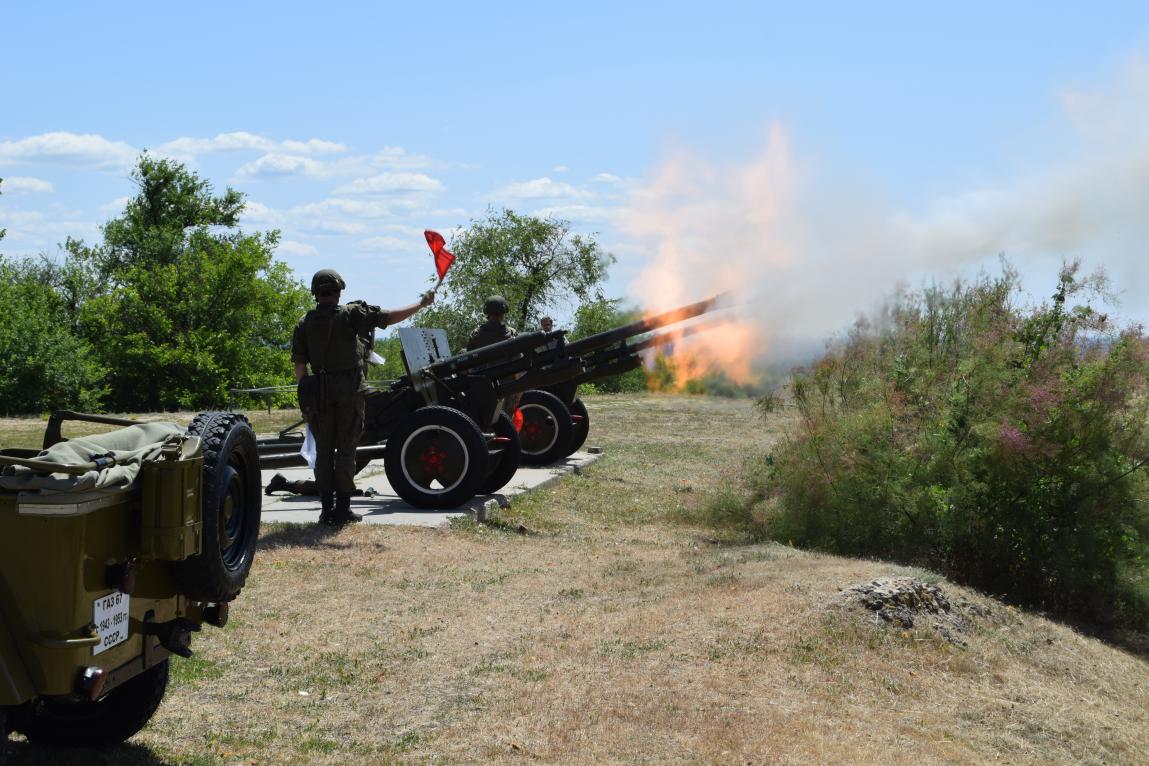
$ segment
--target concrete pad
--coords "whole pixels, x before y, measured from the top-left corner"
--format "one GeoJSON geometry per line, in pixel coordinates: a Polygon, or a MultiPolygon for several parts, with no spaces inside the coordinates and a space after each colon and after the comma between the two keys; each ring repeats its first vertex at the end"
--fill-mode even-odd
{"type": "MultiPolygon", "coordinates": [[[[356,485],[362,490],[374,490],[374,495],[352,497],[351,510],[364,516],[364,523],[436,527],[451,518],[472,515],[482,517],[486,503],[494,500],[501,506],[508,504],[508,499],[518,494],[543,487],[595,461],[601,453],[579,451],[559,463],[543,467],[520,467],[513,478],[500,492],[493,495],[478,495],[459,508],[438,510],[415,508],[397,496],[388,483],[381,460],[373,461],[356,475],[356,485]]],[[[290,495],[285,492],[263,497],[262,522],[317,523],[321,508],[318,497],[290,495]]],[[[277,470],[262,470],[262,480],[264,487],[275,473],[281,473],[290,480],[313,479],[312,470],[305,468],[289,468],[277,470]]]]}

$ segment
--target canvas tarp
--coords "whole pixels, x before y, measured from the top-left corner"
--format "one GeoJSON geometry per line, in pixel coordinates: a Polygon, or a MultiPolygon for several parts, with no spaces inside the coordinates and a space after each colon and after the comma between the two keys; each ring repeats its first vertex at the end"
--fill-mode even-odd
{"type": "Polygon", "coordinates": [[[122,489],[132,486],[139,472],[141,461],[154,457],[166,439],[185,433],[184,427],[172,423],[155,422],[138,424],[95,436],[75,438],[52,446],[32,459],[66,465],[84,464],[99,456],[111,453],[116,457],[116,465],[99,471],[92,470],[77,476],[60,472],[45,473],[23,466],[4,466],[0,474],[0,488],[12,490],[29,491],[43,490],[77,492],[81,491],[122,489]]]}

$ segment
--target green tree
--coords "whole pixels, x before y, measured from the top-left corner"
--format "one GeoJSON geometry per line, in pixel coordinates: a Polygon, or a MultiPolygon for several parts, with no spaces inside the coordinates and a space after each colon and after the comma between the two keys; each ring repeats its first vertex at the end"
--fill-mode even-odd
{"type": "MultiPolygon", "coordinates": [[[[0,415],[26,414],[61,408],[89,409],[98,407],[103,391],[101,385],[102,369],[94,362],[89,345],[75,334],[65,295],[59,288],[66,270],[46,260],[8,259],[0,254],[0,304],[6,308],[0,315],[0,415]]],[[[0,228],[0,240],[7,233],[0,228]]]]}
{"type": "Polygon", "coordinates": [[[155,158],[144,153],[131,175],[139,190],[122,214],[103,226],[103,243],[93,246],[72,239],[65,244],[75,270],[91,274],[100,286],[98,294],[84,295],[83,280],[75,280],[71,294],[78,304],[79,324],[109,372],[109,406],[127,411],[220,406],[227,400],[227,389],[290,381],[291,371],[287,351],[293,326],[310,305],[309,294],[286,265],[273,259],[279,232],[247,233],[237,228],[245,197],[231,188],[216,197],[210,183],[175,161],[155,158]]]}
{"type": "MultiPolygon", "coordinates": [[[[621,307],[621,299],[601,299],[583,303],[576,309],[572,328],[567,336],[567,341],[573,341],[618,327],[637,320],[641,317],[641,312],[633,309],[628,310],[621,307]]],[[[642,366],[628,372],[599,380],[587,385],[602,393],[638,392],[648,390],[648,373],[642,366]]]]}
{"type": "Polygon", "coordinates": [[[435,304],[416,318],[420,326],[446,328],[452,349],[461,349],[470,331],[481,318],[483,301],[491,294],[502,294],[509,302],[508,324],[518,329],[535,329],[540,317],[559,308],[602,299],[601,286],[615,257],[602,251],[594,237],[572,233],[569,221],[523,215],[505,209],[499,212],[489,211],[485,218],[475,221],[453,240],[450,247],[457,259],[442,286],[435,304]]]}

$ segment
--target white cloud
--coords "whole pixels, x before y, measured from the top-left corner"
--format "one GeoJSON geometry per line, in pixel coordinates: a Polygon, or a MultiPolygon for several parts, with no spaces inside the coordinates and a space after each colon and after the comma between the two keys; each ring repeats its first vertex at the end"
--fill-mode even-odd
{"type": "Polygon", "coordinates": [[[44,219],[41,213],[33,211],[25,211],[0,208],[0,227],[6,226],[11,227],[25,227],[37,224],[44,219]]]}
{"type": "Polygon", "coordinates": [[[53,185],[48,181],[32,177],[13,177],[5,177],[0,185],[0,193],[13,195],[43,193],[50,193],[54,191],[53,185]]]}
{"type": "MultiPolygon", "coordinates": [[[[387,176],[387,171],[405,171],[435,167],[446,167],[448,163],[436,161],[424,155],[411,154],[399,147],[386,147],[373,154],[320,160],[292,151],[290,145],[294,142],[284,142],[255,160],[247,163],[238,170],[235,177],[241,179],[297,177],[312,178],[366,177],[373,171],[387,176]]],[[[413,177],[420,174],[398,173],[393,175],[413,177]]],[[[434,184],[439,182],[423,175],[434,184]]]]}
{"type": "Polygon", "coordinates": [[[318,249],[312,245],[291,240],[282,240],[279,244],[277,249],[280,254],[307,257],[316,257],[320,254],[318,249]]]}
{"type": "Polygon", "coordinates": [[[281,153],[312,156],[343,153],[347,151],[347,147],[339,143],[314,138],[304,141],[290,140],[278,141],[264,136],[243,131],[221,133],[212,138],[181,137],[157,147],[157,152],[178,156],[193,157],[203,154],[236,151],[260,151],[268,154],[281,153]]]}
{"type": "Polygon", "coordinates": [[[313,217],[327,217],[343,215],[358,218],[374,219],[390,217],[394,213],[395,207],[394,201],[390,200],[385,201],[372,199],[351,199],[339,197],[333,197],[316,202],[298,206],[292,209],[292,216],[313,217]]]}
{"type": "Polygon", "coordinates": [[[323,166],[321,162],[308,158],[294,155],[280,154],[266,154],[261,157],[240,167],[236,174],[238,178],[248,179],[263,178],[281,178],[287,176],[315,177],[322,174],[323,166]]]}
{"type": "Polygon", "coordinates": [[[609,222],[617,212],[614,208],[606,207],[574,204],[576,205],[563,205],[547,207],[536,210],[533,214],[538,217],[547,218],[554,218],[586,223],[595,222],[609,222]]]}
{"type": "Polygon", "coordinates": [[[67,132],[51,132],[21,139],[0,142],[0,161],[34,163],[51,163],[108,169],[120,169],[132,166],[140,151],[125,142],[113,141],[96,134],[78,134],[67,132]]]}
{"type": "Polygon", "coordinates": [[[105,203],[98,208],[99,212],[103,214],[117,214],[121,213],[132,198],[128,196],[122,196],[105,203]]]}
{"type": "Polygon", "coordinates": [[[417,169],[443,165],[424,155],[417,155],[409,153],[401,147],[388,146],[366,158],[367,163],[373,167],[384,169],[417,169]]]}
{"type": "Polygon", "coordinates": [[[617,186],[625,186],[632,182],[613,174],[603,172],[595,175],[589,180],[593,183],[599,183],[617,186]]]}
{"type": "Polygon", "coordinates": [[[555,181],[546,176],[528,181],[511,183],[496,190],[493,195],[496,199],[509,200],[548,199],[561,199],[573,201],[588,200],[594,198],[594,193],[578,188],[568,183],[555,181]]]}
{"type": "Polygon", "coordinates": [[[347,235],[361,235],[370,231],[371,227],[362,222],[342,220],[320,217],[314,217],[301,220],[297,223],[296,228],[301,231],[311,233],[347,235]]]}
{"type": "Polygon", "coordinates": [[[99,225],[93,222],[70,217],[63,217],[59,214],[46,215],[38,211],[15,210],[0,208],[0,228],[8,230],[2,242],[4,254],[16,257],[34,256],[52,251],[68,237],[82,240],[99,238],[99,225]]]}
{"type": "Polygon", "coordinates": [[[284,215],[279,211],[257,201],[247,200],[242,216],[245,222],[260,224],[280,225],[286,220],[284,215]]]}
{"type": "Polygon", "coordinates": [[[441,208],[428,211],[428,215],[435,218],[466,218],[472,216],[465,208],[455,208],[441,208]]]}
{"type": "Polygon", "coordinates": [[[362,240],[359,244],[360,248],[365,251],[386,251],[390,252],[399,251],[406,251],[412,249],[413,245],[417,243],[413,239],[387,235],[383,235],[362,240]]]}
{"type": "Polygon", "coordinates": [[[384,173],[364,178],[359,178],[346,185],[336,188],[335,194],[361,194],[411,192],[440,192],[445,188],[440,181],[424,174],[418,173],[384,173]]]}

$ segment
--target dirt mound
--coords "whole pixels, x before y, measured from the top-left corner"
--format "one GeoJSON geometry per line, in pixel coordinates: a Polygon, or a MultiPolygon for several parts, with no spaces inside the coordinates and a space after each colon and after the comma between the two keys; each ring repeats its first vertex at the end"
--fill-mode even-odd
{"type": "Polygon", "coordinates": [[[910,577],[881,578],[844,589],[840,597],[848,603],[858,605],[874,613],[878,620],[904,629],[915,628],[915,619],[926,618],[937,634],[956,645],[966,647],[966,642],[961,636],[970,632],[973,618],[990,616],[989,608],[964,600],[952,603],[941,588],[910,577]]]}

